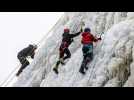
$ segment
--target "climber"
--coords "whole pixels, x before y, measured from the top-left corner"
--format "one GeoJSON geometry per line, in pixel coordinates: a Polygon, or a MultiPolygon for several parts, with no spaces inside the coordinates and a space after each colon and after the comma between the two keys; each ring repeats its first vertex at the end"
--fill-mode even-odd
{"type": "Polygon", "coordinates": [[[96,41],[101,40],[101,37],[99,38],[94,37],[91,33],[91,32],[90,28],[85,28],[83,33],[82,34],[82,39],[81,43],[83,44],[82,50],[83,54],[83,59],[81,67],[79,71],[80,73],[85,74],[85,70],[84,72],[85,69],[88,70],[87,64],[91,61],[92,61],[93,57],[93,42],[98,42],[96,41]]]}
{"type": "Polygon", "coordinates": [[[53,70],[57,75],[58,73],[58,67],[60,63],[63,65],[65,65],[64,61],[72,56],[71,55],[69,48],[68,50],[68,48],[71,44],[73,42],[73,38],[79,35],[81,35],[79,34],[83,31],[81,27],[81,29],[80,32],[74,34],[70,34],[70,30],[67,28],[63,30],[65,31],[64,32],[62,36],[62,42],[59,49],[59,61],[57,61],[56,65],[53,69],[53,70]],[[63,55],[67,54],[66,55],[66,56],[63,55]]]}
{"type": "Polygon", "coordinates": [[[37,50],[37,45],[33,44],[32,46],[31,44],[26,48],[25,48],[18,53],[17,57],[22,65],[18,72],[17,72],[16,76],[19,76],[21,72],[22,72],[24,68],[27,68],[25,67],[29,65],[29,60],[28,62],[27,57],[29,57],[30,56],[33,60],[34,58],[36,48],[37,50]]]}

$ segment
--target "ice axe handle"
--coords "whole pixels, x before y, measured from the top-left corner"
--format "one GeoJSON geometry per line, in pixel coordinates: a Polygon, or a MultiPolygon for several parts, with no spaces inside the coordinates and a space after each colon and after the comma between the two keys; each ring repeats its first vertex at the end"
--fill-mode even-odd
{"type": "Polygon", "coordinates": [[[83,32],[83,26],[85,26],[85,24],[82,20],[81,25],[81,29],[83,32]]]}
{"type": "Polygon", "coordinates": [[[83,26],[85,26],[85,24],[82,20],[81,24],[81,28],[83,26]]]}
{"type": "Polygon", "coordinates": [[[100,39],[104,33],[105,32],[101,32],[100,35],[100,39]]]}

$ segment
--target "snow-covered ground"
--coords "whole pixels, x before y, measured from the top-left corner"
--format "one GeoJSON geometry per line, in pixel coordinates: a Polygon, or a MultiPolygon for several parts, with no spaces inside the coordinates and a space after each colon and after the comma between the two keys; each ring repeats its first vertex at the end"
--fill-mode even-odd
{"type": "Polygon", "coordinates": [[[134,86],[134,49],[134,13],[132,12],[76,12],[67,12],[63,17],[49,34],[49,36],[44,40],[35,56],[35,58],[31,65],[27,67],[24,71],[20,76],[17,81],[13,86],[16,87],[86,87],[90,86],[97,87],[103,87],[130,86],[134,86]],[[72,55],[70,59],[67,62],[65,66],[59,66],[59,75],[56,75],[52,70],[55,64],[58,59],[58,49],[61,41],[63,30],[66,27],[70,28],[72,34],[79,31],[80,27],[81,21],[85,21],[85,27],[89,27],[92,29],[92,33],[97,37],[98,33],[104,32],[104,35],[102,36],[102,40],[94,44],[94,58],[92,62],[88,65],[89,69],[84,76],[79,73],[79,69],[83,58],[81,48],[82,48],[81,41],[81,36],[76,37],[74,41],[69,48],[70,48],[72,55]]]}

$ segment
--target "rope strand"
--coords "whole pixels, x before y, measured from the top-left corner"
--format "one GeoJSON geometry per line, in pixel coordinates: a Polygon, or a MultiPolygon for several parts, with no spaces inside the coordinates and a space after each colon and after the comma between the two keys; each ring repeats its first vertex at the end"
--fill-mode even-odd
{"type": "Polygon", "coordinates": [[[18,68],[18,67],[19,66],[15,67],[12,71],[7,77],[1,84],[0,86],[2,87],[9,79],[12,75],[18,68]]]}

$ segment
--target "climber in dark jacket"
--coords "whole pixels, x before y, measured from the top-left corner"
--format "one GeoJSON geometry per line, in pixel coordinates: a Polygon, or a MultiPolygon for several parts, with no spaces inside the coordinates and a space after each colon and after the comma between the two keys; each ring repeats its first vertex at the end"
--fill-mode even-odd
{"type": "Polygon", "coordinates": [[[37,50],[37,45],[30,45],[26,48],[25,48],[18,53],[17,57],[22,65],[17,74],[15,75],[18,76],[19,76],[21,72],[22,72],[24,68],[27,68],[25,67],[29,65],[29,60],[28,62],[27,57],[29,57],[30,56],[33,60],[34,58],[36,48],[37,50]]]}
{"type": "Polygon", "coordinates": [[[56,65],[53,69],[56,73],[57,75],[58,73],[58,67],[60,63],[64,65],[64,61],[72,56],[71,55],[71,54],[69,49],[68,49],[72,42],[73,42],[73,38],[79,35],[81,35],[79,34],[83,31],[82,30],[81,28],[80,32],[73,34],[68,33],[71,31],[68,29],[64,29],[64,32],[62,36],[62,42],[59,49],[59,61],[57,61],[56,65]],[[66,56],[63,55],[67,54],[66,55],[66,56]]]}

